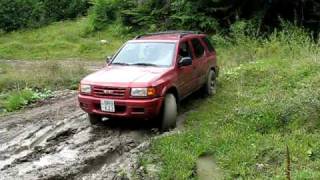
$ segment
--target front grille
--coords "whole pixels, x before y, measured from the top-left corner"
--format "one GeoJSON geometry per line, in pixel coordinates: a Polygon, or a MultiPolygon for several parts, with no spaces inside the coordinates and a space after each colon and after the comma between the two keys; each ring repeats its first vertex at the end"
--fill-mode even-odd
{"type": "Polygon", "coordinates": [[[94,86],[92,92],[94,96],[99,97],[118,97],[120,98],[125,96],[126,90],[125,88],[121,88],[107,87],[98,86],[94,86]]]}

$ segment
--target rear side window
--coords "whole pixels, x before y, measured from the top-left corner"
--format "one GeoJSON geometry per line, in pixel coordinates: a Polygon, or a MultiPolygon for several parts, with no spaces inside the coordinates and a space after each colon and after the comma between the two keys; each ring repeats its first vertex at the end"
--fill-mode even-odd
{"type": "Polygon", "coordinates": [[[198,57],[204,56],[203,55],[205,50],[201,43],[199,39],[192,39],[191,42],[195,52],[195,56],[198,57]]]}
{"type": "Polygon", "coordinates": [[[202,39],[207,46],[209,51],[210,52],[214,52],[215,50],[212,44],[208,38],[209,37],[206,37],[202,39]]]}

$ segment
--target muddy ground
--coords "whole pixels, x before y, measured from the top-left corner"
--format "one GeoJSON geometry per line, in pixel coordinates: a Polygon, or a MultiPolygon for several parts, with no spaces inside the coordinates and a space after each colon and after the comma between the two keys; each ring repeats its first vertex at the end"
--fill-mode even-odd
{"type": "MultiPolygon", "coordinates": [[[[13,179],[152,179],[156,178],[139,171],[144,168],[139,166],[139,158],[149,146],[150,138],[159,137],[167,134],[160,134],[151,122],[133,120],[113,120],[102,123],[96,126],[90,125],[84,112],[79,108],[76,97],[77,92],[73,91],[63,91],[59,96],[52,99],[44,105],[27,109],[20,112],[5,116],[0,117],[0,179],[6,180],[13,179]]],[[[169,133],[174,133],[181,130],[186,113],[185,109],[178,118],[178,128],[169,133]]]]}
{"type": "Polygon", "coordinates": [[[105,122],[97,126],[91,126],[86,119],[86,114],[80,110],[77,103],[76,96],[76,92],[71,91],[69,92],[65,91],[65,94],[55,99],[54,102],[0,118],[0,179],[113,179],[117,178],[122,179],[126,177],[130,178],[139,167],[137,162],[139,154],[148,147],[149,139],[158,133],[146,122],[135,122],[115,121],[105,122]]]}

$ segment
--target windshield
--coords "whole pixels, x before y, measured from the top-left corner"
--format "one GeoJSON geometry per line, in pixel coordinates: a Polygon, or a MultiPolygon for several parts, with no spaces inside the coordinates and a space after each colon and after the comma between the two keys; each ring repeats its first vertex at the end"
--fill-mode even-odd
{"type": "Polygon", "coordinates": [[[175,44],[173,43],[151,42],[139,42],[135,43],[128,43],[125,45],[114,59],[111,64],[126,65],[131,65],[152,66],[162,66],[167,67],[172,65],[173,57],[175,49],[175,44]]]}

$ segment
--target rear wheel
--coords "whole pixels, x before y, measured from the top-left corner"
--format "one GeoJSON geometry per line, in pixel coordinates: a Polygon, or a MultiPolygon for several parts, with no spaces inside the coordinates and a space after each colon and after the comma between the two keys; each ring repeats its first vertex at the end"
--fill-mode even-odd
{"type": "Polygon", "coordinates": [[[101,122],[102,121],[102,117],[98,115],[94,114],[88,114],[88,118],[89,122],[93,125],[95,125],[101,122]]]}
{"type": "Polygon", "coordinates": [[[163,107],[163,111],[161,117],[161,131],[167,131],[171,129],[176,127],[177,113],[177,102],[175,96],[172,94],[170,93],[165,96],[163,107]]]}
{"type": "Polygon", "coordinates": [[[212,70],[211,69],[208,75],[206,83],[203,88],[204,93],[208,96],[212,96],[212,95],[216,94],[217,88],[217,84],[216,75],[214,71],[212,70]]]}

